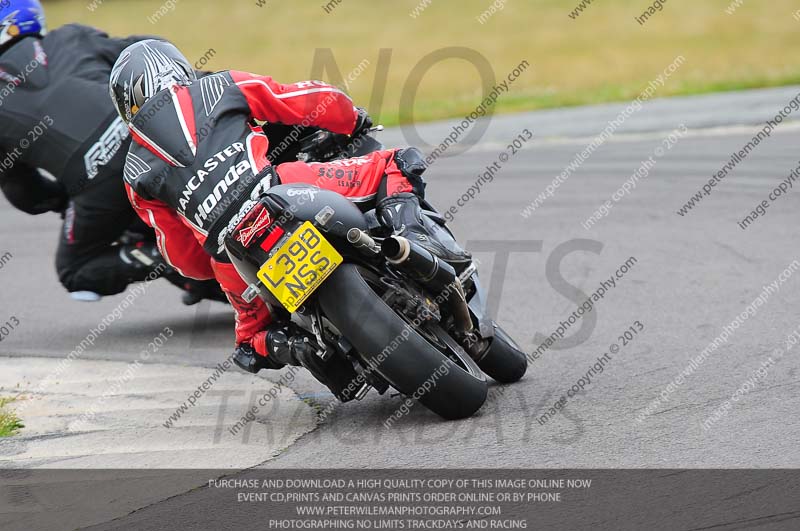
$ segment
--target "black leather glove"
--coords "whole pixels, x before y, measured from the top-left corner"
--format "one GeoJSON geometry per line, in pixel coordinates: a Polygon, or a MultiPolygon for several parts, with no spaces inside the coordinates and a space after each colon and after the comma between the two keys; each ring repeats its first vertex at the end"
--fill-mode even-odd
{"type": "Polygon", "coordinates": [[[356,136],[367,133],[373,126],[373,121],[369,115],[367,110],[361,107],[356,107],[358,114],[355,126],[351,136],[356,136]]]}

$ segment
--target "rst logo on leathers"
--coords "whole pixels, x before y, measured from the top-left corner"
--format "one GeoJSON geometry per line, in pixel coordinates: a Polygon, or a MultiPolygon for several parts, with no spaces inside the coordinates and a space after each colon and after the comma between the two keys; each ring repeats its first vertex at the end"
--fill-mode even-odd
{"type": "Polygon", "coordinates": [[[111,161],[129,135],[129,130],[121,117],[117,117],[109,126],[99,139],[87,152],[84,156],[85,169],[88,179],[93,179],[98,175],[100,166],[104,166],[111,161]]]}

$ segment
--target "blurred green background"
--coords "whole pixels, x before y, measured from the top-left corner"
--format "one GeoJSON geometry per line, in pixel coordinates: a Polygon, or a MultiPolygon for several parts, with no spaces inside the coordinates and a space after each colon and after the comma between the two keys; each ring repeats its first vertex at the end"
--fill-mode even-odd
{"type": "MultiPolygon", "coordinates": [[[[425,55],[443,47],[460,46],[473,48],[489,60],[499,80],[525,59],[532,65],[496,105],[503,112],[632,99],[679,54],[687,61],[656,95],[662,96],[800,83],[800,23],[792,14],[800,8],[797,0],[744,0],[732,15],[725,12],[736,0],[670,0],[642,26],[634,20],[653,3],[645,0],[595,0],[575,19],[568,17],[580,0],[341,0],[326,12],[326,1],[200,0],[54,0],[45,2],[50,28],[74,21],[95,26],[115,35],[157,34],[177,43],[191,60],[202,58],[211,47],[214,51],[206,69],[240,69],[266,74],[285,82],[310,78],[316,48],[330,48],[344,76],[362,64],[363,72],[347,88],[359,105],[370,102],[381,48],[392,48],[384,102],[369,109],[385,124],[396,124],[400,117],[400,95],[411,71],[425,55]],[[504,6],[482,24],[477,18],[493,4],[504,6]],[[414,8],[424,8],[412,18],[414,8]]],[[[481,98],[482,85],[475,67],[460,59],[448,59],[433,66],[421,81],[413,107],[415,121],[458,116],[472,111],[481,98]]]]}

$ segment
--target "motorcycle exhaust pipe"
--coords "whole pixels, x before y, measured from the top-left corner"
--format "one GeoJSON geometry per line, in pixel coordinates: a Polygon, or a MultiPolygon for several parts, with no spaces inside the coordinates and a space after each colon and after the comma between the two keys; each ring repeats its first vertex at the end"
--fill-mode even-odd
{"type": "Polygon", "coordinates": [[[347,233],[347,241],[355,247],[359,249],[365,249],[374,255],[381,254],[381,248],[369,234],[357,228],[351,228],[347,233]]]}
{"type": "Polygon", "coordinates": [[[462,333],[470,333],[474,328],[462,285],[453,267],[440,259],[419,245],[401,236],[392,236],[384,240],[381,246],[381,250],[388,262],[398,267],[438,295],[445,295],[444,302],[448,303],[456,319],[456,324],[462,333]]]}
{"type": "Polygon", "coordinates": [[[381,249],[388,262],[398,267],[437,293],[446,289],[458,280],[455,271],[451,265],[441,260],[419,245],[401,236],[392,236],[383,241],[381,249]]]}

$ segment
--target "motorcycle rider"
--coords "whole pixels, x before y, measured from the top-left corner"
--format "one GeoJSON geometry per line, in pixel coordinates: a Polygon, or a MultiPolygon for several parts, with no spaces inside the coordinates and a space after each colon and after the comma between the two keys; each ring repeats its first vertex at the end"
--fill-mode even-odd
{"type": "Polygon", "coordinates": [[[147,37],[112,38],[93,28],[72,24],[47,32],[43,9],[38,0],[4,0],[0,5],[0,174],[0,188],[13,207],[29,214],[62,213],[64,220],[56,255],[56,268],[60,282],[77,300],[94,300],[123,292],[130,283],[144,280],[154,272],[161,272],[171,281],[192,292],[185,302],[195,302],[202,296],[212,296],[219,287],[183,280],[164,263],[154,243],[139,242],[126,245],[113,245],[138,219],[128,201],[121,177],[129,141],[128,129],[107,98],[107,80],[114,62],[124,48],[147,37]],[[47,178],[39,169],[47,170],[55,179],[47,178]]]}
{"type": "Polygon", "coordinates": [[[351,99],[337,88],[314,80],[284,86],[271,78],[238,71],[222,71],[197,80],[188,60],[171,44],[157,39],[136,43],[122,52],[111,73],[110,92],[121,118],[128,124],[133,138],[124,173],[130,201],[143,220],[155,229],[163,257],[185,276],[200,279],[217,278],[236,312],[236,348],[233,359],[240,368],[255,373],[262,369],[279,369],[287,365],[304,365],[338,396],[355,375],[348,363],[335,356],[325,363],[303,342],[306,333],[293,325],[272,322],[269,309],[259,297],[248,303],[241,296],[247,286],[228,259],[222,245],[230,221],[270,186],[284,183],[308,183],[340,193],[356,203],[376,205],[378,217],[387,228],[419,242],[438,255],[452,262],[466,262],[470,257],[451,238],[429,238],[432,229],[422,220],[419,199],[425,187],[421,176],[425,166],[417,148],[384,150],[361,157],[322,163],[289,162],[272,167],[266,156],[270,142],[255,121],[317,127],[340,134],[359,135],[373,125],[365,110],[354,107],[351,99]]]}

